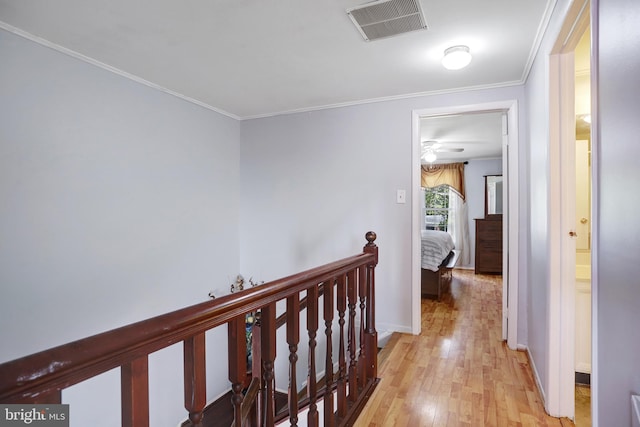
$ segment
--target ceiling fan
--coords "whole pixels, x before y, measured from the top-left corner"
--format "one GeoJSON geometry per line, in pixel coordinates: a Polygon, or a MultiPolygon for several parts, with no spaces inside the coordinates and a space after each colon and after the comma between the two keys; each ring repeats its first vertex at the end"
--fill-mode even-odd
{"type": "Polygon", "coordinates": [[[436,141],[430,140],[421,142],[422,151],[421,158],[428,163],[432,163],[436,161],[437,157],[436,153],[445,152],[463,152],[464,148],[445,147],[443,143],[436,141]]]}

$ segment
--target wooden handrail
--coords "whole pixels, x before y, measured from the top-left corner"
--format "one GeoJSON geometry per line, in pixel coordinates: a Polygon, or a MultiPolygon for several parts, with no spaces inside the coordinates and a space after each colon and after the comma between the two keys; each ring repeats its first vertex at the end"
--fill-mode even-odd
{"type": "MultiPolygon", "coordinates": [[[[185,347],[185,405],[195,426],[199,424],[205,400],[204,379],[197,379],[205,376],[204,339],[206,331],[225,324],[237,325],[230,329],[229,336],[239,343],[240,321],[246,313],[268,309],[270,317],[267,321],[275,337],[275,303],[293,296],[320,284],[359,269],[363,271],[374,268],[377,263],[377,248],[374,243],[375,233],[370,232],[366,235],[368,243],[362,253],[274,281],[112,330],[56,347],[15,360],[0,364],[0,403],[61,403],[61,390],[117,367],[122,367],[123,393],[123,409],[123,425],[145,425],[138,419],[148,418],[148,386],[147,359],[149,354],[182,341],[185,347]],[[147,405],[146,411],[138,405],[147,405]]],[[[232,379],[238,411],[242,398],[240,391],[236,388],[240,383],[232,379]]],[[[263,344],[263,353],[275,353],[273,344],[263,344]]],[[[242,344],[237,345],[236,353],[242,352],[242,344]]],[[[370,328],[375,332],[374,325],[370,324],[370,328]]],[[[233,377],[240,378],[240,372],[233,377]]],[[[373,311],[367,315],[373,316],[373,311]]]]}
{"type": "MultiPolygon", "coordinates": [[[[287,312],[285,312],[276,318],[276,329],[278,329],[285,325],[287,321],[287,312]]],[[[300,312],[307,308],[308,301],[308,297],[306,296],[299,301],[300,306],[299,309],[300,312]]],[[[318,295],[319,297],[324,295],[324,286],[322,283],[318,288],[318,295]]]]}

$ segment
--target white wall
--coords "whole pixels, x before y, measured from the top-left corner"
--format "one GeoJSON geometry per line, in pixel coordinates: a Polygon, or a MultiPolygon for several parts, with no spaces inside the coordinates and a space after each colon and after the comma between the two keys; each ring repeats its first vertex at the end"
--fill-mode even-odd
{"type": "MultiPolygon", "coordinates": [[[[242,269],[264,280],[269,280],[358,252],[363,245],[365,231],[377,231],[380,256],[377,272],[377,322],[380,330],[411,331],[411,223],[412,207],[410,198],[407,204],[396,204],[396,189],[405,189],[410,195],[412,162],[412,110],[457,105],[466,105],[513,99],[522,101],[523,87],[512,87],[499,89],[406,99],[244,121],[242,127],[241,170],[242,193],[241,225],[242,269]]],[[[522,177],[521,186],[526,186],[526,177],[522,177]]],[[[524,249],[528,244],[525,238],[522,243],[524,249]]],[[[521,281],[522,288],[526,290],[526,283],[521,281]]]]}
{"type": "Polygon", "coordinates": [[[466,198],[468,209],[468,223],[470,238],[471,256],[469,265],[460,267],[475,268],[475,219],[484,218],[484,205],[485,201],[484,197],[485,185],[484,175],[497,175],[502,174],[502,159],[472,159],[465,167],[465,176],[466,198]]]}
{"type": "MultiPolygon", "coordinates": [[[[227,279],[239,272],[238,218],[240,126],[239,122],[126,79],[0,30],[0,253],[0,362],[5,361],[205,300],[210,289],[227,286],[227,279]]],[[[153,355],[150,362],[151,380],[152,426],[175,425],[184,417],[182,383],[182,352],[179,345],[153,355]]],[[[119,425],[119,374],[114,372],[65,391],[63,399],[72,405],[72,426],[119,425]]],[[[226,355],[220,356],[213,342],[209,345],[210,395],[218,392],[226,380],[226,355]]],[[[227,339],[225,330],[216,339],[227,339]]]]}

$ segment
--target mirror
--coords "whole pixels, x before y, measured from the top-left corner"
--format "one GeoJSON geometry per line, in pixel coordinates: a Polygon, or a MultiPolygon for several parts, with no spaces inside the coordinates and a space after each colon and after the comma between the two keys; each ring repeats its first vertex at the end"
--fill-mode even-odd
{"type": "Polygon", "coordinates": [[[485,217],[489,217],[495,215],[503,215],[503,179],[502,175],[487,175],[485,178],[485,217]]]}

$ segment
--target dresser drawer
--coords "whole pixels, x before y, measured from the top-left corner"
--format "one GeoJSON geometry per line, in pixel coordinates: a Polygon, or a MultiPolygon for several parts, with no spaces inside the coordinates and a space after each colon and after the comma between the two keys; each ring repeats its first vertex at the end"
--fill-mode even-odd
{"type": "Polygon", "coordinates": [[[495,235],[497,234],[502,235],[502,221],[496,220],[476,220],[476,232],[480,232],[484,235],[495,235]]]}
{"type": "Polygon", "coordinates": [[[503,244],[502,239],[484,239],[486,240],[481,240],[476,243],[476,247],[478,252],[489,252],[494,253],[498,251],[502,254],[502,246],[503,244]]]}
{"type": "Polygon", "coordinates": [[[481,273],[502,273],[502,257],[495,254],[481,253],[477,254],[476,261],[476,272],[481,273]]]}

